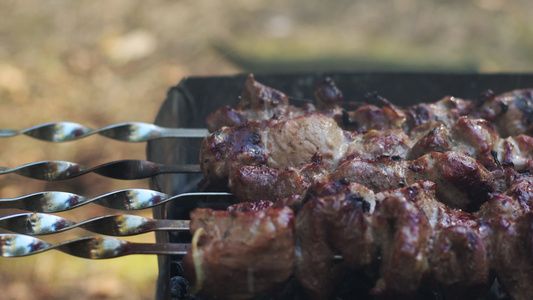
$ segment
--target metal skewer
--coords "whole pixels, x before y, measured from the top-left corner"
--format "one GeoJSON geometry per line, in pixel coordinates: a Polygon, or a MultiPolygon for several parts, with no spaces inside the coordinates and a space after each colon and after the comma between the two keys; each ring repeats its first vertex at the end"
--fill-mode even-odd
{"type": "Polygon", "coordinates": [[[19,166],[14,168],[0,167],[0,175],[13,173],[34,179],[49,181],[61,180],[73,178],[84,175],[88,173],[94,173],[111,178],[125,180],[134,180],[152,177],[160,174],[177,173],[196,173],[200,172],[200,165],[167,165],[141,160],[120,160],[107,163],[90,168],[73,162],[63,161],[42,161],[19,166]]]}
{"type": "Polygon", "coordinates": [[[147,218],[135,215],[109,215],[94,218],[77,223],[72,221],[55,215],[39,213],[23,213],[0,218],[0,227],[17,233],[29,235],[43,235],[54,234],[76,228],[81,228],[99,234],[115,236],[124,236],[135,235],[155,231],[167,231],[171,230],[180,231],[189,231],[189,220],[159,220],[147,218]]]}
{"type": "Polygon", "coordinates": [[[204,128],[167,128],[158,126],[153,124],[134,122],[122,123],[109,126],[98,130],[94,130],[79,124],[71,122],[56,122],[39,125],[22,130],[6,129],[0,129],[0,137],[11,137],[23,134],[40,140],[52,142],[65,142],[80,139],[91,135],[98,134],[109,138],[126,142],[143,142],[156,139],[165,138],[203,138],[210,133],[204,128]]]}
{"type": "Polygon", "coordinates": [[[0,199],[0,209],[7,208],[15,208],[29,211],[45,213],[54,213],[73,209],[90,203],[94,203],[106,207],[121,210],[138,210],[152,207],[178,199],[184,199],[192,197],[216,197],[217,199],[226,200],[234,198],[233,194],[221,192],[183,193],[178,195],[172,196],[156,191],[145,189],[128,189],[111,192],[91,199],[75,194],[66,192],[52,191],[41,192],[14,198],[4,199],[0,199]]]}
{"type": "Polygon", "coordinates": [[[26,235],[14,234],[0,234],[0,255],[3,257],[21,257],[36,254],[55,249],[74,256],[91,259],[104,259],[117,257],[134,254],[156,254],[179,255],[185,255],[190,248],[189,244],[174,243],[156,244],[128,242],[117,238],[107,237],[86,237],[68,241],[52,245],[40,239],[26,235]]]}

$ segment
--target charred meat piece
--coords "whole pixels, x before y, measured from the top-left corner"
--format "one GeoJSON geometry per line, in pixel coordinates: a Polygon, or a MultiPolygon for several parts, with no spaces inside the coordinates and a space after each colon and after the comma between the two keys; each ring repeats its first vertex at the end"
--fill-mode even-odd
{"type": "Polygon", "coordinates": [[[281,92],[257,82],[251,73],[245,83],[240,102],[236,110],[229,107],[223,107],[211,114],[206,119],[207,128],[211,133],[225,126],[234,126],[241,125],[248,121],[263,121],[268,120],[276,116],[285,116],[290,109],[287,96],[281,92]]]}
{"type": "Polygon", "coordinates": [[[317,109],[321,111],[332,110],[338,109],[342,104],[344,100],[342,92],[338,89],[334,82],[331,78],[328,77],[324,79],[317,82],[314,89],[315,97],[317,101],[317,109]]]}
{"type": "Polygon", "coordinates": [[[514,299],[529,299],[533,293],[533,285],[530,284],[533,282],[533,214],[529,212],[517,219],[516,222],[511,222],[505,218],[500,218],[492,220],[492,228],[494,231],[494,242],[495,246],[493,267],[499,281],[505,290],[514,299]]]}
{"type": "Polygon", "coordinates": [[[421,180],[428,180],[435,183],[437,199],[450,207],[461,209],[471,212],[476,210],[491,197],[491,193],[496,191],[496,183],[493,174],[485,168],[476,160],[464,154],[456,152],[450,152],[440,153],[434,152],[423,156],[413,161],[399,161],[386,157],[370,160],[355,158],[343,163],[334,171],[328,174],[327,170],[320,165],[308,164],[301,169],[289,168],[281,170],[258,166],[254,167],[241,166],[231,173],[230,190],[236,193],[241,202],[254,200],[254,195],[259,195],[264,200],[275,200],[297,194],[306,190],[315,180],[326,177],[334,181],[356,182],[376,192],[405,187],[421,180]],[[307,169],[307,173],[300,171],[307,169]]]}
{"type": "Polygon", "coordinates": [[[448,96],[434,103],[423,103],[406,108],[405,112],[408,117],[410,128],[416,127],[428,122],[435,121],[441,122],[447,126],[452,126],[460,116],[466,115],[470,112],[472,104],[470,101],[450,96],[448,96]]]}
{"type": "Polygon", "coordinates": [[[452,150],[454,144],[449,130],[443,123],[437,122],[428,122],[411,130],[410,142],[414,144],[410,148],[406,159],[412,160],[431,152],[444,152],[452,150]]]}
{"type": "Polygon", "coordinates": [[[228,174],[237,167],[243,165],[259,165],[266,164],[268,155],[265,150],[264,138],[263,137],[264,133],[261,129],[261,125],[257,122],[249,122],[244,125],[233,127],[225,127],[212,134],[204,139],[201,145],[200,158],[200,164],[202,172],[207,179],[216,179],[220,180],[227,179],[228,174]]]}
{"type": "Polygon", "coordinates": [[[441,229],[437,232],[434,240],[430,259],[430,263],[432,275],[442,287],[445,297],[452,299],[473,299],[484,295],[488,289],[490,284],[489,273],[490,269],[489,254],[481,237],[476,230],[462,226],[452,226],[441,229]]]}
{"type": "Polygon", "coordinates": [[[296,118],[282,120],[269,127],[263,128],[258,122],[249,122],[236,127],[224,127],[204,139],[201,146],[200,155],[200,162],[202,171],[208,180],[217,181],[225,181],[231,171],[242,165],[264,165],[276,168],[297,167],[303,164],[314,162],[320,162],[329,170],[334,169],[345,152],[349,139],[333,119],[320,114],[312,114],[296,118]]]}
{"type": "Polygon", "coordinates": [[[281,170],[273,168],[268,168],[260,166],[242,166],[232,171],[230,175],[229,180],[228,187],[240,202],[253,202],[258,200],[256,199],[270,200],[274,201],[281,198],[286,198],[295,195],[302,195],[311,183],[299,172],[293,168],[288,168],[281,170]]]}
{"type": "Polygon", "coordinates": [[[222,299],[250,299],[260,292],[267,290],[277,284],[285,282],[294,272],[294,216],[292,210],[287,207],[273,207],[266,205],[260,205],[255,207],[245,204],[246,208],[242,209],[235,207],[229,211],[216,211],[209,209],[198,209],[192,212],[190,226],[193,239],[190,252],[182,259],[187,278],[191,281],[193,292],[222,299]]]}
{"type": "Polygon", "coordinates": [[[441,153],[433,152],[418,159],[410,163],[407,167],[406,176],[407,182],[411,183],[418,180],[429,180],[436,183],[436,195],[439,200],[452,208],[456,208],[471,212],[476,210],[489,199],[490,195],[495,189],[494,178],[492,174],[476,160],[469,156],[456,152],[449,152],[441,153]]]}
{"type": "Polygon", "coordinates": [[[385,105],[381,107],[370,104],[363,104],[355,110],[347,112],[349,122],[348,123],[348,128],[355,131],[362,132],[373,130],[400,129],[407,130],[407,118],[404,111],[393,105],[384,99],[381,99],[385,105]]]}
{"type": "Polygon", "coordinates": [[[310,299],[330,299],[347,269],[343,262],[334,260],[334,255],[341,253],[350,255],[347,264],[352,265],[362,265],[372,262],[375,254],[371,242],[372,236],[368,225],[363,219],[368,217],[374,206],[373,192],[357,184],[345,184],[329,181],[319,181],[304,196],[304,204],[296,217],[296,253],[295,258],[296,268],[295,275],[298,281],[306,290],[310,299]],[[347,221],[351,219],[349,224],[339,224],[340,218],[347,221]],[[346,252],[356,248],[357,253],[346,252]],[[336,231],[340,226],[344,227],[341,232],[336,231]],[[350,230],[348,237],[342,234],[350,230]],[[353,225],[357,227],[349,228],[345,225],[353,225]],[[351,244],[346,240],[352,241],[358,244],[351,244]],[[337,215],[343,210],[343,216],[337,215]],[[358,245],[364,246],[359,250],[358,245]],[[362,258],[357,254],[362,253],[362,258]]]}
{"type": "Polygon", "coordinates": [[[347,162],[338,167],[336,171],[330,174],[330,179],[335,180],[343,179],[352,182],[356,182],[368,187],[376,192],[404,187],[420,180],[429,180],[436,183],[436,192],[438,200],[454,208],[463,209],[467,211],[474,211],[489,198],[490,193],[494,191],[494,179],[491,173],[476,160],[466,155],[455,152],[440,153],[434,152],[423,156],[413,161],[396,161],[384,159],[371,161],[357,158],[347,162]]]}
{"type": "Polygon", "coordinates": [[[512,177],[509,183],[509,188],[505,192],[505,194],[511,197],[516,203],[519,207],[519,211],[525,212],[529,212],[533,211],[533,177],[529,174],[517,174],[512,177]]]}
{"type": "Polygon", "coordinates": [[[365,186],[376,192],[404,187],[408,185],[406,174],[408,163],[409,162],[392,160],[387,157],[380,158],[372,160],[364,159],[356,157],[342,164],[333,172],[329,175],[329,179],[336,181],[356,182],[365,186]]]}
{"type": "Polygon", "coordinates": [[[523,89],[508,92],[500,95],[496,95],[490,91],[483,94],[478,100],[475,107],[470,111],[470,115],[485,119],[494,124],[497,130],[502,137],[515,136],[522,134],[533,135],[533,90],[529,89],[523,89]]]}
{"type": "Polygon", "coordinates": [[[451,208],[443,203],[438,201],[436,195],[436,184],[431,181],[418,181],[406,187],[392,190],[382,191],[376,194],[376,201],[380,202],[387,197],[396,196],[404,197],[415,205],[428,219],[430,225],[433,230],[438,230],[446,227],[459,225],[471,228],[478,227],[479,223],[478,219],[475,215],[456,209],[451,208]]]}
{"type": "Polygon", "coordinates": [[[387,130],[372,130],[362,134],[354,133],[351,136],[351,140],[348,144],[345,154],[341,161],[343,162],[352,158],[357,157],[368,159],[375,159],[383,156],[403,159],[406,157],[409,150],[410,144],[409,136],[406,135],[402,129],[389,129],[387,130]]]}
{"type": "Polygon", "coordinates": [[[518,171],[522,171],[533,172],[533,137],[521,134],[515,137],[509,137],[505,139],[500,140],[496,149],[498,161],[502,164],[511,166],[518,171]]]}
{"type": "Polygon", "coordinates": [[[404,197],[390,196],[377,204],[372,223],[378,246],[380,250],[381,262],[379,278],[371,292],[376,295],[412,295],[418,290],[423,279],[427,273],[427,252],[431,229],[427,217],[404,197]]]}
{"type": "Polygon", "coordinates": [[[531,158],[533,155],[533,138],[523,135],[501,139],[493,125],[486,120],[466,117],[460,117],[450,129],[439,122],[430,122],[415,128],[411,132],[410,140],[412,144],[406,159],[415,159],[425,154],[432,152],[440,152],[453,151],[465,153],[481,162],[484,166],[490,170],[494,170],[501,165],[511,165],[517,170],[521,171],[532,170],[533,163],[531,158]]]}

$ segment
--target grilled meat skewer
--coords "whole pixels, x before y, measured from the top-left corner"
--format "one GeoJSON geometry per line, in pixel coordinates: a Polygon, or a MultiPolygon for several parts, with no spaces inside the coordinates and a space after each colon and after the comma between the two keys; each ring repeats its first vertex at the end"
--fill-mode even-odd
{"type": "Polygon", "coordinates": [[[326,78],[318,82],[315,86],[315,94],[316,106],[310,103],[297,107],[290,105],[289,98],[284,93],[257,82],[251,73],[246,80],[239,105],[234,109],[227,106],[221,108],[206,118],[208,130],[214,132],[224,126],[236,126],[244,124],[248,121],[257,121],[263,124],[270,122],[274,119],[286,119],[306,115],[312,113],[320,113],[335,119],[343,129],[352,131],[365,132],[371,130],[402,129],[409,134],[412,129],[428,122],[437,121],[442,122],[445,126],[450,127],[462,116],[484,119],[491,123],[501,137],[517,136],[521,134],[533,135],[533,90],[528,89],[511,91],[497,96],[491,91],[484,92],[478,99],[473,101],[447,96],[434,103],[423,103],[403,108],[394,105],[385,99],[376,96],[382,107],[362,102],[349,104],[357,106],[356,110],[348,111],[344,109],[345,101],[342,93],[330,78],[326,78]]]}
{"type": "Polygon", "coordinates": [[[203,141],[200,154],[200,165],[206,179],[212,182],[225,182],[232,171],[242,166],[264,166],[281,169],[290,168],[298,168],[307,163],[320,163],[327,173],[335,170],[341,163],[355,157],[374,159],[385,156],[403,160],[413,160],[427,153],[453,151],[465,153],[480,161],[482,165],[490,170],[497,168],[499,164],[512,165],[519,171],[533,170],[533,137],[523,135],[502,139],[490,123],[482,119],[472,119],[461,116],[450,129],[439,122],[430,122],[413,129],[409,137],[400,129],[377,131],[372,130],[366,133],[350,133],[342,130],[332,118],[317,113],[278,121],[271,126],[264,127],[255,121],[234,127],[225,127],[210,135],[203,141]]]}
{"type": "MultiPolygon", "coordinates": [[[[192,250],[184,260],[184,266],[197,288],[207,295],[216,295],[223,299],[247,299],[288,279],[292,273],[312,299],[330,299],[348,270],[361,270],[375,283],[368,293],[384,297],[396,297],[413,295],[422,287],[422,283],[433,279],[446,296],[462,298],[480,296],[489,288],[494,273],[509,294],[516,299],[526,299],[529,292],[528,284],[533,277],[533,263],[531,237],[532,213],[513,196],[497,193],[474,214],[451,208],[436,200],[435,183],[428,181],[418,181],[407,187],[375,193],[360,184],[322,180],[315,183],[305,194],[294,220],[291,211],[278,203],[261,202],[257,204],[241,203],[224,212],[217,212],[207,209],[198,209],[191,214],[191,231],[195,237],[192,250]],[[214,274],[224,271],[226,285],[220,285],[221,279],[214,274]],[[343,261],[333,261],[334,255],[342,255],[343,261]],[[221,267],[223,262],[231,262],[231,267],[221,267]],[[294,251],[294,257],[286,256],[287,251],[294,251]],[[227,268],[238,268],[228,274],[227,268]],[[500,218],[493,218],[496,212],[500,218]],[[289,232],[295,237],[293,242],[289,232]]],[[[531,178],[524,175],[509,179],[512,185],[506,193],[510,194],[525,180],[531,183],[531,178]]],[[[529,187],[529,204],[533,202],[529,187]]]]}

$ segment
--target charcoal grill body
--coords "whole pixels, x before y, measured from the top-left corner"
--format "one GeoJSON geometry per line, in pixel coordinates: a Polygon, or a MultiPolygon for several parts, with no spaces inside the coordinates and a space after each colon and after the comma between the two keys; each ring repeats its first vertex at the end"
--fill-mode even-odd
{"type": "MultiPolygon", "coordinates": [[[[481,93],[490,89],[497,94],[519,88],[533,88],[533,75],[525,74],[446,74],[424,73],[322,73],[285,74],[279,75],[255,75],[256,80],[266,85],[277,89],[294,98],[314,100],[313,90],[316,82],[326,77],[331,77],[344,95],[345,101],[372,102],[377,100],[367,95],[375,93],[400,106],[413,105],[422,102],[434,102],[448,95],[469,99],[476,99],[481,93]]],[[[219,107],[225,105],[236,106],[248,74],[240,74],[233,76],[205,77],[184,78],[177,86],[170,89],[154,123],[166,127],[181,127],[198,128],[205,127],[205,118],[219,107]]],[[[163,139],[148,142],[147,155],[148,160],[164,164],[198,164],[201,139],[163,139]]],[[[186,192],[198,191],[197,183],[201,178],[201,174],[164,174],[151,179],[151,188],[173,195],[186,192]]],[[[153,209],[154,218],[171,219],[188,219],[190,210],[196,207],[226,207],[232,201],[217,201],[217,199],[206,199],[200,202],[184,200],[157,207],[153,209]]],[[[160,300],[170,298],[170,278],[174,274],[170,264],[178,258],[162,255],[159,259],[159,273],[156,298],[160,300]]],[[[187,242],[190,236],[185,234],[158,232],[156,238],[158,242],[187,242]]],[[[299,102],[291,102],[297,106],[299,102]]]]}

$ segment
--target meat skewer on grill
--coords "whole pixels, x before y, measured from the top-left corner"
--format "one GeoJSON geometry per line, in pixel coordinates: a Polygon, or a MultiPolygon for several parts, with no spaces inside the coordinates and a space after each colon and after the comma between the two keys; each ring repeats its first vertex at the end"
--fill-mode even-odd
{"type": "Polygon", "coordinates": [[[252,127],[240,126],[221,130],[204,140],[201,155],[201,164],[205,177],[214,181],[224,182],[224,178],[228,177],[228,187],[242,201],[254,201],[258,196],[266,200],[274,200],[296,194],[300,194],[318,178],[327,177],[337,180],[346,179],[364,184],[376,191],[394,188],[422,179],[442,181],[438,189],[445,202],[453,207],[474,210],[486,200],[486,194],[494,190],[493,179],[490,170],[497,170],[502,165],[512,165],[519,171],[532,170],[533,138],[524,135],[514,138],[500,139],[489,123],[483,120],[461,117],[450,131],[439,123],[428,123],[412,131],[412,141],[400,130],[371,131],[365,134],[349,134],[341,130],[332,119],[321,115],[308,115],[282,121],[268,129],[256,131],[252,127]],[[441,154],[432,151],[439,151],[446,154],[441,154]]]}
{"type": "MultiPolygon", "coordinates": [[[[474,214],[450,208],[436,200],[435,183],[428,181],[419,181],[407,187],[375,193],[356,183],[345,183],[325,180],[315,183],[304,196],[303,204],[294,217],[292,212],[279,204],[260,204],[240,203],[224,213],[201,208],[191,214],[191,231],[194,235],[192,250],[184,259],[184,265],[197,290],[208,295],[215,293],[219,298],[246,299],[288,280],[293,274],[312,299],[329,299],[349,270],[360,270],[375,284],[368,292],[377,296],[409,296],[417,292],[424,282],[433,281],[450,297],[466,297],[482,295],[489,287],[495,275],[509,294],[516,299],[524,299],[532,292],[528,284],[533,278],[533,262],[531,241],[533,217],[529,209],[520,206],[512,191],[525,180],[531,183],[531,177],[510,179],[509,195],[497,193],[474,214]],[[241,268],[224,274],[226,285],[219,285],[221,278],[216,276],[228,268],[241,268]],[[286,255],[285,251],[294,251],[294,258],[286,255]],[[339,254],[343,257],[342,261],[334,260],[339,254]],[[233,251],[224,251],[228,246],[233,251]],[[232,261],[231,266],[222,267],[232,261]]],[[[532,193],[529,187],[529,203],[533,201],[532,193]]]]}
{"type": "Polygon", "coordinates": [[[301,108],[290,105],[288,96],[277,90],[257,82],[251,73],[245,83],[240,102],[236,109],[226,106],[219,109],[207,117],[206,121],[209,132],[213,132],[225,126],[231,127],[245,124],[249,121],[258,121],[265,124],[275,119],[286,119],[314,113],[320,113],[333,118],[346,130],[364,132],[371,130],[402,129],[408,134],[411,129],[432,121],[439,121],[449,128],[462,116],[484,119],[491,123],[502,137],[517,136],[521,134],[533,135],[533,90],[529,89],[511,91],[497,96],[491,91],[487,91],[474,101],[448,96],[434,103],[423,103],[403,108],[394,105],[382,97],[376,96],[382,107],[362,102],[345,102],[342,92],[329,77],[319,81],[315,86],[315,92],[316,106],[310,103],[305,103],[301,108]],[[343,108],[347,104],[358,106],[355,110],[350,111],[343,108]]]}
{"type": "Polygon", "coordinates": [[[431,152],[456,151],[466,153],[477,159],[487,168],[494,169],[499,164],[513,164],[518,171],[531,170],[533,166],[533,137],[522,135],[501,139],[493,126],[485,120],[460,117],[450,129],[439,122],[430,122],[413,129],[410,137],[398,129],[394,130],[372,131],[362,134],[343,131],[332,118],[318,114],[311,114],[304,116],[278,121],[271,126],[264,127],[256,122],[250,122],[240,126],[223,128],[204,139],[200,154],[201,169],[207,179],[213,181],[225,180],[231,171],[242,165],[260,165],[282,169],[288,167],[298,167],[305,163],[320,162],[329,171],[333,170],[344,160],[354,157],[370,159],[386,156],[402,159],[414,159],[431,152]]]}

